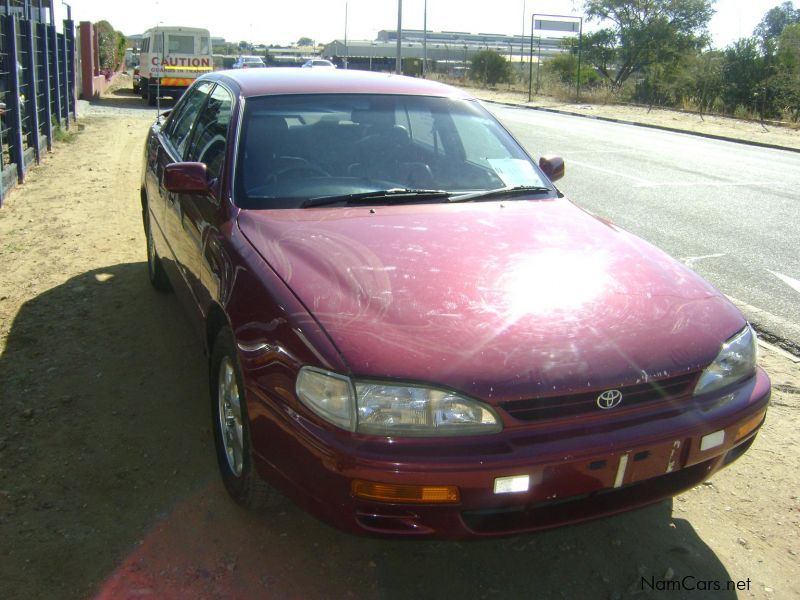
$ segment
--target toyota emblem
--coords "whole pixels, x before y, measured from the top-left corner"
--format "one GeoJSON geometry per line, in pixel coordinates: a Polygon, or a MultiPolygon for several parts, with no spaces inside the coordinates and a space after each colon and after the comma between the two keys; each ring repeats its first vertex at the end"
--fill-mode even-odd
{"type": "Polygon", "coordinates": [[[606,410],[614,408],[621,404],[622,398],[622,393],[618,390],[615,389],[602,392],[596,399],[597,406],[602,409],[606,410]]]}

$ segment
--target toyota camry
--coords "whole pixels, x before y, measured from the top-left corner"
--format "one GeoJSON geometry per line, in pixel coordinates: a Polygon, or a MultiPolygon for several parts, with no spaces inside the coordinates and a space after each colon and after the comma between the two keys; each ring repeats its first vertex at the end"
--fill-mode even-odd
{"type": "Polygon", "coordinates": [[[251,507],[265,506],[279,492],[330,524],[361,534],[453,538],[505,535],[551,527],[624,511],[668,498],[699,483],[746,452],[765,418],[771,388],[767,377],[756,363],[756,334],[736,307],[694,272],[646,242],[572,204],[552,183],[565,175],[564,160],[551,155],[534,160],[489,112],[462,91],[434,82],[391,75],[324,69],[262,69],[218,72],[201,76],[170,112],[151,127],[146,144],[141,194],[150,281],[157,290],[173,290],[202,338],[208,355],[212,421],[221,480],[234,500],[251,507]]]}

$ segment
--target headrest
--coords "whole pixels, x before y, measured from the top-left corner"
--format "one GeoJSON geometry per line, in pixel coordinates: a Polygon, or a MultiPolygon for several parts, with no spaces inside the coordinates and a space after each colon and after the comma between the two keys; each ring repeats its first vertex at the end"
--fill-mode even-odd
{"type": "Polygon", "coordinates": [[[255,139],[271,136],[288,131],[288,125],[285,119],[281,117],[269,116],[253,116],[250,120],[248,128],[248,138],[255,139]]]}

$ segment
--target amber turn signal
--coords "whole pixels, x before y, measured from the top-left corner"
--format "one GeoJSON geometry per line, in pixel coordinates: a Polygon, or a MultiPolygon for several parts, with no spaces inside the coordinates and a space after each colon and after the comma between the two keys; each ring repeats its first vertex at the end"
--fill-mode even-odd
{"type": "Polygon", "coordinates": [[[457,503],[460,499],[459,489],[454,486],[426,486],[389,484],[359,480],[353,480],[351,489],[354,496],[365,499],[388,502],[413,503],[457,503]]]}
{"type": "Polygon", "coordinates": [[[736,430],[734,438],[734,443],[735,443],[746,437],[754,431],[762,422],[764,420],[766,411],[763,411],[758,413],[740,425],[736,430]]]}

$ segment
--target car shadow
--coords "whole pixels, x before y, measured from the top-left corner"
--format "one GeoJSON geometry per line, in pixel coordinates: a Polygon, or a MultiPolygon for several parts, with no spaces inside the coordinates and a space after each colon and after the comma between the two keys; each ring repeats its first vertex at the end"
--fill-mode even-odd
{"type": "Polygon", "coordinates": [[[147,282],[145,263],[114,265],[79,275],[25,303],[15,317],[0,364],[0,410],[4,416],[0,436],[0,597],[74,597],[284,597],[288,598],[529,597],[545,598],[622,597],[709,581],[723,585],[714,598],[736,598],[736,592],[723,590],[731,575],[686,519],[673,517],[672,501],[591,523],[529,535],[465,542],[360,538],[332,529],[287,502],[260,512],[248,512],[230,501],[217,477],[211,433],[205,357],[174,296],[155,293],[147,282]]]}

